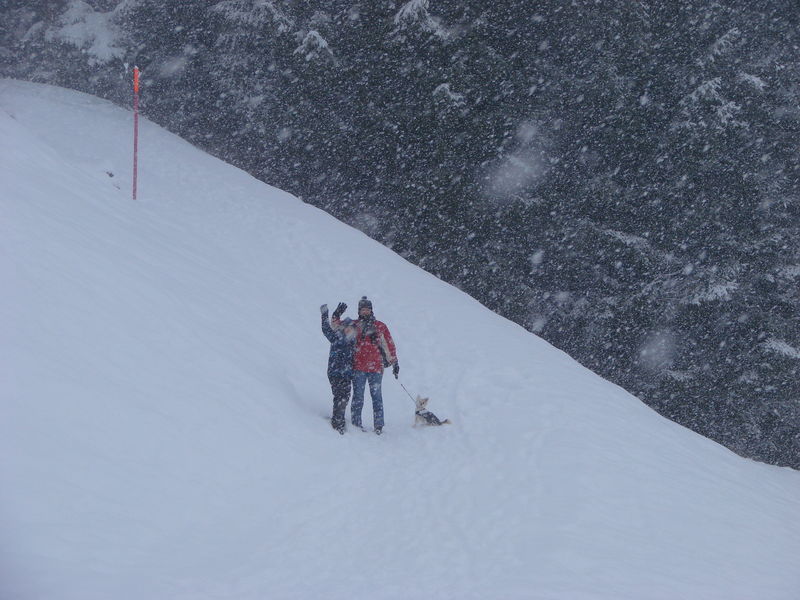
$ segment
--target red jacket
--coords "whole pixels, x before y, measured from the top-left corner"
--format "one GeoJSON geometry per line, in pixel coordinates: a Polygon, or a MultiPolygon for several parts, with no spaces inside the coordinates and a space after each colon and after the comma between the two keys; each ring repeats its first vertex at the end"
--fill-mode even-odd
{"type": "Polygon", "coordinates": [[[371,372],[383,372],[384,364],[381,349],[389,365],[397,361],[395,345],[387,326],[382,322],[375,320],[369,323],[359,319],[355,324],[357,333],[355,353],[353,361],[353,369],[358,371],[371,372]]]}

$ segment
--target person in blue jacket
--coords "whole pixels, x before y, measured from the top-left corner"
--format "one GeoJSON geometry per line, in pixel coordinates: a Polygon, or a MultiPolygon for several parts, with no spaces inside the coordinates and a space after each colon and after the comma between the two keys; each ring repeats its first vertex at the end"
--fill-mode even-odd
{"type": "Polygon", "coordinates": [[[349,318],[339,319],[348,306],[343,302],[338,304],[333,314],[334,327],[329,323],[327,303],[320,306],[322,332],[331,344],[330,349],[327,373],[333,395],[333,409],[331,421],[332,427],[342,435],[345,431],[345,411],[350,398],[353,376],[353,360],[356,338],[356,331],[353,323],[349,318]]]}

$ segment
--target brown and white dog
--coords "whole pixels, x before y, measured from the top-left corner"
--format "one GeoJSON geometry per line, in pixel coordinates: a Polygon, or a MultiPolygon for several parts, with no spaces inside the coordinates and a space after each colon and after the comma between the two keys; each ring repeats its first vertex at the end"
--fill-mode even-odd
{"type": "Polygon", "coordinates": [[[437,426],[452,423],[447,419],[441,420],[438,418],[431,412],[426,409],[429,399],[430,398],[423,398],[418,395],[416,399],[415,421],[413,426],[437,426]]]}

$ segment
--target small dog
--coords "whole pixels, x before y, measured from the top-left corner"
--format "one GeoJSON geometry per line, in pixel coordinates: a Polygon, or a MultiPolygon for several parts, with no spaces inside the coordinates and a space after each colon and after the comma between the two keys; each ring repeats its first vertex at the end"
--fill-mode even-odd
{"type": "Polygon", "coordinates": [[[450,419],[441,420],[435,416],[432,412],[426,410],[429,398],[424,398],[417,396],[416,400],[415,421],[413,426],[417,427],[418,425],[425,426],[431,425],[436,426],[447,424],[451,424],[450,419]]]}

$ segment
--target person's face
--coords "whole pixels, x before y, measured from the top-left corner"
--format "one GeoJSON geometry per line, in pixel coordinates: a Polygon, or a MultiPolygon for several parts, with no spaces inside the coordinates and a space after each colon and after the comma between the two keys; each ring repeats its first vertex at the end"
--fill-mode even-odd
{"type": "Polygon", "coordinates": [[[372,310],[368,307],[363,307],[359,309],[359,316],[363,317],[367,317],[372,314],[372,310]]]}

